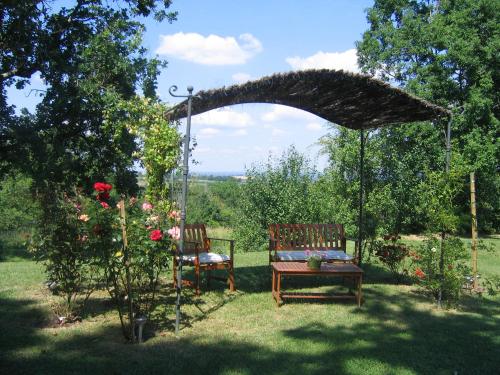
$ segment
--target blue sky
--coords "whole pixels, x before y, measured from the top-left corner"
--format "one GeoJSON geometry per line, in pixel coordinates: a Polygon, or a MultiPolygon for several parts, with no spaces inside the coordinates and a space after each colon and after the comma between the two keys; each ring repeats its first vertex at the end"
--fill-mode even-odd
{"type": "MultiPolygon", "coordinates": [[[[144,46],[148,48],[152,56],[156,55],[168,61],[168,66],[160,76],[158,90],[162,100],[172,104],[179,101],[168,94],[169,86],[177,85],[180,93],[186,92],[186,87],[191,84],[196,91],[227,86],[280,72],[314,68],[330,68],[357,71],[354,43],[368,27],[365,9],[373,4],[373,0],[261,0],[247,1],[225,0],[174,0],[172,9],[179,12],[178,20],[170,24],[147,21],[144,46]]],[[[193,117],[192,134],[196,139],[198,145],[192,156],[200,163],[190,167],[193,172],[242,172],[253,163],[258,163],[267,160],[269,154],[279,155],[292,144],[316,163],[319,171],[325,166],[326,158],[318,155],[319,148],[314,144],[329,131],[324,120],[308,113],[287,107],[264,104],[248,104],[224,108],[193,117]]],[[[36,100],[33,95],[26,97],[30,89],[26,89],[21,92],[9,91],[11,102],[19,108],[25,106],[32,109],[36,100]]],[[[41,87],[41,82],[34,76],[32,88],[41,87]]]]}

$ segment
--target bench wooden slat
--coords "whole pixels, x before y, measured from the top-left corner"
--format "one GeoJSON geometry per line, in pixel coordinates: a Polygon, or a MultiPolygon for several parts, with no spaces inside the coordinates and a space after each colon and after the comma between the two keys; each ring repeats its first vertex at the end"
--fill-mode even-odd
{"type": "Polygon", "coordinates": [[[271,224],[269,227],[269,241],[270,261],[274,260],[276,251],[303,251],[308,249],[313,250],[340,250],[346,252],[346,241],[344,227],[342,224],[271,224]]]}

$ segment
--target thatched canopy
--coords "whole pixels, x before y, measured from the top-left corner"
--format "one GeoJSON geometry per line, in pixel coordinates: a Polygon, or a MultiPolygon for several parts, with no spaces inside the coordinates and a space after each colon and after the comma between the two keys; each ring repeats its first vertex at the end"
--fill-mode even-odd
{"type": "MultiPolygon", "coordinates": [[[[386,125],[427,120],[450,116],[450,112],[443,108],[418,98],[379,80],[363,75],[325,69],[323,70],[311,70],[276,74],[243,84],[206,91],[200,91],[194,95],[192,105],[192,114],[196,115],[214,109],[237,104],[252,103],[260,103],[279,104],[301,109],[321,117],[326,120],[353,129],[362,129],[378,127],[386,125]]],[[[187,107],[187,100],[179,105],[172,115],[176,119],[186,117],[187,107]]]]}

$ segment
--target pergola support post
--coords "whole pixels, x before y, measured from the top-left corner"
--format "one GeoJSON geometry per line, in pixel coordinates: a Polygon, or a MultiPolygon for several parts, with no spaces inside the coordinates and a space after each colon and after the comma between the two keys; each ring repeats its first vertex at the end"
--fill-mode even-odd
{"type": "Polygon", "coordinates": [[[359,166],[359,170],[360,186],[359,197],[358,230],[358,237],[357,241],[358,251],[358,263],[360,267],[362,263],[362,251],[363,247],[362,245],[364,230],[363,212],[364,202],[364,168],[365,140],[364,131],[362,128],[360,131],[360,143],[359,166]]]}
{"type": "Polygon", "coordinates": [[[189,162],[189,153],[190,133],[191,123],[192,101],[193,86],[187,86],[188,96],[176,95],[173,92],[177,91],[177,86],[172,86],[169,91],[172,96],[177,97],[187,97],[187,112],[186,131],[184,139],[183,170],[183,180],[182,185],[181,206],[180,234],[179,245],[179,250],[178,254],[179,258],[177,263],[176,298],[176,312],[175,333],[177,337],[179,334],[182,284],[182,259],[184,251],[184,232],[186,216],[186,207],[188,184],[189,162]]]}
{"type": "MultiPolygon", "coordinates": [[[[441,247],[439,265],[439,269],[441,281],[440,287],[438,293],[438,299],[437,303],[439,308],[443,307],[442,306],[442,284],[444,280],[444,251],[445,253],[444,242],[446,237],[446,233],[444,230],[441,234],[441,247]]],[[[448,175],[450,169],[451,155],[451,132],[452,116],[447,123],[446,131],[445,136],[446,147],[445,164],[445,171],[448,175]]]]}

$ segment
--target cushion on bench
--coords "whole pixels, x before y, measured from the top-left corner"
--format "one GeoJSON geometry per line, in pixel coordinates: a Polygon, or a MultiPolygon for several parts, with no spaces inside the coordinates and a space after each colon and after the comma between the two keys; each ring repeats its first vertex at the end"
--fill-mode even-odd
{"type": "MultiPolygon", "coordinates": [[[[231,260],[230,259],[230,257],[224,254],[220,254],[207,252],[203,252],[199,254],[199,259],[200,263],[204,264],[205,263],[219,263],[227,261],[231,260]]],[[[184,255],[183,258],[183,262],[192,262],[196,259],[196,255],[184,255]]]]}
{"type": "MultiPolygon", "coordinates": [[[[348,261],[352,261],[354,258],[343,251],[339,250],[318,250],[314,249],[309,251],[321,255],[324,259],[328,261],[333,260],[348,261]]],[[[277,251],[277,257],[279,261],[305,261],[307,256],[306,255],[306,251],[299,251],[295,250],[293,251],[277,251]]]]}

